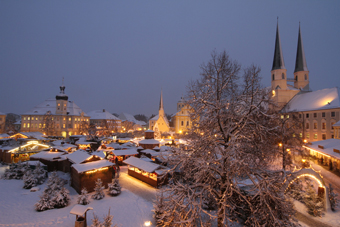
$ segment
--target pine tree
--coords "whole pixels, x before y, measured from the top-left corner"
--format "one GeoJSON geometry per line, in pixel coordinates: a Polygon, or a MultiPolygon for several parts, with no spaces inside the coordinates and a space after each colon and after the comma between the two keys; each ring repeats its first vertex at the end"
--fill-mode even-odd
{"type": "Polygon", "coordinates": [[[334,212],[335,210],[335,209],[338,205],[339,202],[338,195],[335,191],[334,193],[334,190],[331,184],[329,184],[329,190],[330,188],[329,197],[331,208],[334,212]]]}
{"type": "Polygon", "coordinates": [[[112,180],[112,183],[109,183],[108,186],[108,194],[112,196],[116,196],[120,194],[121,192],[121,187],[119,183],[119,180],[115,178],[115,179],[112,180]]]}
{"type": "Polygon", "coordinates": [[[77,203],[81,205],[86,205],[90,203],[89,199],[88,198],[89,194],[88,196],[88,192],[85,187],[81,190],[81,195],[78,196],[77,203]]]}
{"type": "Polygon", "coordinates": [[[300,179],[296,179],[293,183],[291,183],[288,189],[288,194],[293,198],[298,201],[303,202],[304,198],[304,194],[303,187],[302,183],[300,179]]]}
{"type": "Polygon", "coordinates": [[[92,220],[92,224],[91,227],[102,227],[102,225],[100,221],[99,220],[98,216],[97,215],[93,213],[93,219],[90,220],[92,220]]]}
{"type": "Polygon", "coordinates": [[[95,193],[92,196],[93,199],[99,200],[105,197],[104,191],[103,191],[105,187],[102,184],[102,182],[100,178],[98,178],[96,182],[95,181],[96,185],[94,189],[95,193]]]}
{"type": "Polygon", "coordinates": [[[112,224],[113,217],[114,216],[110,215],[110,210],[109,208],[108,214],[104,216],[104,220],[102,224],[103,227],[111,227],[113,223],[112,224]]]}
{"type": "Polygon", "coordinates": [[[324,203],[323,199],[318,196],[315,191],[313,185],[308,182],[307,181],[307,185],[306,192],[304,197],[304,201],[307,208],[307,212],[312,215],[317,217],[322,215],[323,213],[324,207],[324,203]]]}
{"type": "Polygon", "coordinates": [[[70,199],[69,195],[69,191],[63,186],[62,187],[59,191],[58,190],[54,198],[55,203],[54,207],[57,208],[61,208],[67,206],[70,199]]]}
{"type": "Polygon", "coordinates": [[[28,189],[29,189],[36,186],[38,182],[38,180],[35,176],[31,170],[27,170],[23,177],[23,180],[24,184],[23,188],[28,189]]]}
{"type": "Polygon", "coordinates": [[[34,170],[33,171],[33,175],[34,173],[36,180],[37,178],[37,185],[42,185],[40,184],[44,183],[45,179],[46,179],[46,175],[47,171],[41,167],[40,162],[36,165],[36,166],[34,170]]]}
{"type": "Polygon", "coordinates": [[[44,191],[42,195],[41,194],[40,199],[35,205],[35,209],[38,211],[42,211],[54,208],[55,202],[52,198],[52,196],[44,191]]]}

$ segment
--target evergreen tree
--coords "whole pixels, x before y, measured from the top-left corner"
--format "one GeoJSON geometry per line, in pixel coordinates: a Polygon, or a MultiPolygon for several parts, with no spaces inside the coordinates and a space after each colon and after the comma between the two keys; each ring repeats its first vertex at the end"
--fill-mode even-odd
{"type": "Polygon", "coordinates": [[[116,178],[112,180],[112,183],[109,183],[108,186],[108,194],[110,194],[112,196],[116,196],[120,194],[121,192],[121,187],[119,183],[119,180],[116,178]]]}
{"type": "Polygon", "coordinates": [[[47,172],[40,164],[40,162],[38,162],[38,163],[33,171],[33,173],[35,177],[37,180],[37,185],[41,185],[45,181],[47,172]]]}
{"type": "Polygon", "coordinates": [[[93,219],[90,220],[92,220],[92,224],[91,227],[102,227],[102,225],[100,221],[99,220],[98,216],[97,215],[93,213],[93,219]]]}
{"type": "Polygon", "coordinates": [[[23,188],[28,189],[29,189],[36,186],[38,181],[37,179],[31,170],[27,170],[23,177],[23,180],[24,184],[23,188]]]}
{"type": "Polygon", "coordinates": [[[61,208],[67,206],[70,199],[69,194],[69,192],[63,185],[59,191],[58,190],[54,198],[55,203],[54,207],[57,208],[61,208]]]}
{"type": "Polygon", "coordinates": [[[105,217],[104,215],[104,220],[102,224],[103,227],[111,227],[113,223],[112,224],[113,217],[114,216],[110,215],[110,209],[109,209],[108,213],[105,217]]]}
{"type": "Polygon", "coordinates": [[[88,198],[89,194],[88,196],[88,192],[85,187],[81,190],[81,195],[78,196],[77,203],[81,205],[86,205],[90,203],[89,199],[88,198]]]}
{"type": "Polygon", "coordinates": [[[291,183],[288,189],[288,194],[293,198],[298,201],[303,202],[304,198],[304,192],[302,183],[300,179],[296,179],[293,183],[291,183]]]}
{"type": "Polygon", "coordinates": [[[96,182],[95,181],[96,185],[94,189],[95,193],[92,196],[93,199],[99,200],[105,197],[104,191],[103,191],[105,187],[102,184],[102,182],[100,178],[98,178],[96,182]]]}
{"type": "Polygon", "coordinates": [[[335,209],[338,205],[339,202],[338,195],[335,191],[334,193],[334,190],[331,184],[329,184],[329,190],[330,188],[329,197],[331,208],[334,212],[335,210],[335,209]]]}
{"type": "Polygon", "coordinates": [[[313,185],[308,182],[307,181],[307,185],[306,192],[304,197],[304,201],[307,208],[307,212],[312,215],[317,217],[322,215],[323,214],[324,206],[323,199],[319,197],[318,196],[316,193],[314,188],[313,185]]]}

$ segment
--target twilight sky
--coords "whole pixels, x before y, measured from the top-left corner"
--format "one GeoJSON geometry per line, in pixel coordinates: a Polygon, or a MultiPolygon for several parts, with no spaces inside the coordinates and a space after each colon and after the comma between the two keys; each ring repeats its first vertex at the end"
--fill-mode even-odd
{"type": "Polygon", "coordinates": [[[111,112],[150,115],[157,114],[161,88],[163,88],[164,106],[165,112],[171,114],[176,112],[176,103],[185,92],[189,80],[198,78],[200,71],[199,66],[210,59],[210,54],[215,48],[217,52],[226,50],[232,58],[246,67],[253,63],[262,68],[262,83],[266,86],[270,86],[270,72],[273,60],[276,25],[278,16],[282,48],[288,77],[292,77],[295,64],[299,22],[301,22],[301,28],[308,69],[310,73],[310,87],[314,90],[340,86],[339,62],[340,58],[340,1],[224,1],[220,0],[212,1],[156,1],[152,0],[124,1],[68,1],[64,0],[52,1],[33,1],[0,0],[0,93],[1,97],[0,112],[22,114],[45,100],[58,94],[63,77],[69,99],[73,101],[86,112],[98,109],[105,109],[111,112]]]}

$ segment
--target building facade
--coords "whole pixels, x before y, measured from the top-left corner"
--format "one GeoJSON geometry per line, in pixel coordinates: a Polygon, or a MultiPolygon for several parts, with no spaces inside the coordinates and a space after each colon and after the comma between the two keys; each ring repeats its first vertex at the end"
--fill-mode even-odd
{"type": "Polygon", "coordinates": [[[41,132],[45,135],[52,136],[59,136],[68,137],[72,135],[87,134],[90,121],[90,117],[79,108],[73,101],[69,101],[68,97],[65,93],[65,87],[63,84],[60,88],[60,94],[57,95],[55,99],[50,99],[46,100],[29,111],[21,115],[21,132],[41,132]]]}
{"type": "Polygon", "coordinates": [[[120,132],[121,130],[121,120],[110,113],[104,109],[102,110],[95,110],[88,113],[90,117],[90,124],[95,126],[96,128],[97,135],[100,136],[109,135],[116,132],[120,132]]]}
{"type": "Polygon", "coordinates": [[[180,101],[177,104],[177,113],[175,113],[172,117],[172,126],[174,129],[175,133],[179,133],[180,134],[187,131],[191,129],[192,125],[191,118],[190,119],[191,108],[188,104],[187,105],[182,97],[181,97],[180,101]]]}
{"type": "Polygon", "coordinates": [[[6,118],[6,114],[0,112],[0,134],[5,133],[5,126],[6,118]]]}
{"type": "Polygon", "coordinates": [[[333,125],[340,120],[340,107],[339,90],[337,87],[319,90],[315,91],[311,91],[309,87],[309,72],[307,66],[302,39],[300,26],[299,26],[297,50],[296,57],[294,74],[292,78],[288,78],[286,73],[287,71],[284,64],[283,56],[279,33],[279,28],[277,24],[275,47],[272,70],[271,71],[271,82],[272,98],[275,102],[282,113],[297,114],[301,120],[300,137],[305,140],[312,141],[324,140],[334,138],[334,130],[333,125]]]}
{"type": "Polygon", "coordinates": [[[163,99],[162,92],[161,92],[159,108],[159,114],[151,119],[149,121],[149,129],[155,131],[156,133],[160,132],[161,133],[168,132],[170,131],[170,127],[169,122],[165,114],[163,106],[163,99]]]}

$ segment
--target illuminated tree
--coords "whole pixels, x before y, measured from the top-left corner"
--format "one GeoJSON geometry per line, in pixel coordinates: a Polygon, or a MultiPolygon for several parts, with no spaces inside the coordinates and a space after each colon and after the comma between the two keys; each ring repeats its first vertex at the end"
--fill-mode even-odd
{"type": "Polygon", "coordinates": [[[47,111],[44,116],[43,119],[43,126],[42,130],[46,135],[50,136],[54,136],[56,135],[56,131],[54,117],[51,112],[52,111],[47,111]]]}
{"type": "Polygon", "coordinates": [[[169,182],[169,186],[164,189],[164,197],[162,201],[166,211],[158,217],[165,226],[204,226],[211,224],[219,227],[227,226],[232,222],[242,221],[244,225],[255,226],[296,226],[291,218],[294,211],[291,203],[285,199],[282,185],[285,180],[285,171],[280,168],[276,171],[269,167],[269,163],[280,155],[275,142],[279,134],[277,123],[279,114],[275,111],[269,108],[272,102],[268,93],[260,84],[260,69],[254,65],[243,70],[243,76],[240,78],[241,66],[236,62],[231,60],[225,51],[219,54],[213,52],[210,61],[201,67],[201,77],[197,80],[191,81],[188,87],[188,103],[192,108],[193,113],[191,117],[193,124],[189,134],[190,138],[188,148],[176,150],[169,158],[168,165],[173,168],[169,171],[173,177],[169,182]],[[216,211],[210,212],[206,207],[213,209],[216,203],[216,211]]]}

